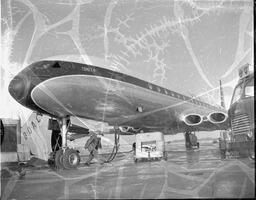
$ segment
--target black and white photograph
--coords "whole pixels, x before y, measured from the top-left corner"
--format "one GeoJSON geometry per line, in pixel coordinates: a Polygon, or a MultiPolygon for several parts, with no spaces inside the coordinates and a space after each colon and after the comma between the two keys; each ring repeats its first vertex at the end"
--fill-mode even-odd
{"type": "Polygon", "coordinates": [[[254,1],[250,0],[1,0],[0,132],[1,136],[0,168],[1,182],[0,200],[135,199],[178,199],[255,198],[255,128],[254,103],[254,1]]]}

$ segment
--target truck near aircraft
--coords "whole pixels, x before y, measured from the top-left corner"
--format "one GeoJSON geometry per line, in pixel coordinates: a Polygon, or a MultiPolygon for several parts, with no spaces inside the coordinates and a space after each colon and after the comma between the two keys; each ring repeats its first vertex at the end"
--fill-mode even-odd
{"type": "Polygon", "coordinates": [[[230,107],[228,111],[228,115],[230,122],[230,130],[226,131],[222,131],[219,144],[222,157],[225,158],[227,152],[231,155],[242,157],[250,157],[254,160],[254,146],[255,134],[254,111],[254,71],[253,66],[247,63],[239,68],[238,72],[239,76],[239,81],[235,87],[231,101],[230,107]]]}

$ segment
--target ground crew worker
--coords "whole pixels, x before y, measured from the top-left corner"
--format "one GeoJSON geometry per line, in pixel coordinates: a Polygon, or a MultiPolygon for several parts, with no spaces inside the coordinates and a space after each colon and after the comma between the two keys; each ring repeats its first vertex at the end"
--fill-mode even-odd
{"type": "Polygon", "coordinates": [[[86,149],[88,149],[89,153],[89,158],[86,162],[85,165],[89,166],[91,161],[93,158],[98,159],[96,160],[102,164],[104,163],[100,161],[98,157],[99,157],[98,154],[98,148],[101,148],[101,138],[98,138],[96,133],[92,131],[90,131],[89,134],[90,137],[87,141],[84,147],[86,149]]]}
{"type": "Polygon", "coordinates": [[[185,132],[185,144],[187,149],[191,148],[190,134],[190,132],[185,132]]]}
{"type": "Polygon", "coordinates": [[[197,138],[194,134],[190,134],[189,136],[190,138],[190,142],[192,146],[196,146],[197,142],[197,138]]]}
{"type": "Polygon", "coordinates": [[[136,148],[136,143],[135,141],[132,145],[132,149],[134,153],[135,156],[136,148]]]}
{"type": "Polygon", "coordinates": [[[1,140],[1,144],[2,144],[4,137],[4,126],[1,118],[0,121],[0,130],[1,140]]]}

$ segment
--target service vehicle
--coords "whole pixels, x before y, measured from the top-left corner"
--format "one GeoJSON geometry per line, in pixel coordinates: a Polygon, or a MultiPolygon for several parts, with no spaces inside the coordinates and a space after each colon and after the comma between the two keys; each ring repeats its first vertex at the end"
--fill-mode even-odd
{"type": "Polygon", "coordinates": [[[134,161],[136,162],[140,160],[151,160],[162,159],[167,160],[167,153],[165,150],[165,145],[164,134],[160,132],[151,132],[147,133],[140,133],[136,134],[136,146],[135,150],[134,161]]]}
{"type": "Polygon", "coordinates": [[[240,157],[250,157],[254,160],[254,144],[255,134],[254,111],[254,71],[253,66],[247,63],[239,68],[238,73],[239,71],[239,80],[233,92],[233,94],[228,112],[228,114],[230,121],[230,130],[228,131],[221,132],[220,143],[219,143],[222,156],[225,157],[227,152],[240,157]]]}

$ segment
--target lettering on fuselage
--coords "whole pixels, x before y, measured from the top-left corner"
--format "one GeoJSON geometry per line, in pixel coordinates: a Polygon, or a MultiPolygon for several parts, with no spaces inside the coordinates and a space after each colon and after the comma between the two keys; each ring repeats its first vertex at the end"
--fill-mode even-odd
{"type": "Polygon", "coordinates": [[[159,87],[160,86],[155,86],[148,82],[147,84],[147,88],[149,89],[157,92],[163,94],[174,97],[175,98],[183,100],[187,102],[188,102],[198,105],[203,106],[205,107],[214,109],[215,108],[203,102],[201,102],[193,98],[192,99],[180,94],[174,93],[176,92],[168,91],[167,89],[159,87]]]}
{"type": "Polygon", "coordinates": [[[85,72],[90,72],[95,73],[96,72],[95,68],[89,67],[82,67],[81,70],[85,72]]]}

